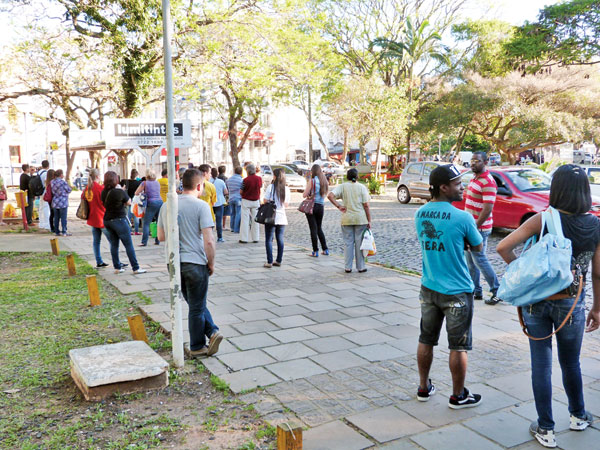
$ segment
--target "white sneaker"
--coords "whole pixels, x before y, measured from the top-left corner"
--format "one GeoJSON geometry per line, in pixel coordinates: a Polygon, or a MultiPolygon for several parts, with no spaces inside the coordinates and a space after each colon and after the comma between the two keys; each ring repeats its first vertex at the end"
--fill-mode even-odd
{"type": "Polygon", "coordinates": [[[571,415],[570,418],[570,429],[577,431],[583,431],[593,423],[593,417],[590,413],[586,411],[584,418],[579,418],[575,416],[571,415]]]}
{"type": "Polygon", "coordinates": [[[117,274],[123,273],[126,270],[123,268],[119,268],[121,269],[115,269],[114,273],[117,274]]]}
{"type": "Polygon", "coordinates": [[[135,274],[142,274],[148,272],[144,269],[140,268],[137,268],[139,269],[132,272],[135,274]]]}
{"type": "Polygon", "coordinates": [[[542,446],[549,448],[553,448],[557,447],[554,431],[552,430],[546,430],[539,428],[538,421],[534,421],[530,426],[529,430],[530,432],[542,446]]]}

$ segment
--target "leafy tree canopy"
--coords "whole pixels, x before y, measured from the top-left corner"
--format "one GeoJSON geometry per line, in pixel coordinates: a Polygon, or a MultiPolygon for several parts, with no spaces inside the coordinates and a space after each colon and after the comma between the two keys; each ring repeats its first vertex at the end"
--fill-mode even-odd
{"type": "Polygon", "coordinates": [[[600,63],[600,3],[596,0],[572,0],[554,5],[548,6],[541,10],[537,22],[531,23],[527,22],[522,27],[518,28],[513,39],[505,45],[508,56],[515,66],[533,74],[542,68],[557,65],[575,65],[600,63]]]}

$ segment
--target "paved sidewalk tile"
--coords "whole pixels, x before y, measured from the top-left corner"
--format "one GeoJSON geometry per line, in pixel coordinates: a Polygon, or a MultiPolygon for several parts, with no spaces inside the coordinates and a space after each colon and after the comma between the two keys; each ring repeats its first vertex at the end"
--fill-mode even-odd
{"type": "Polygon", "coordinates": [[[273,337],[279,341],[283,343],[288,343],[298,341],[304,341],[312,339],[319,337],[318,336],[305,329],[301,327],[291,328],[282,330],[274,331],[270,331],[269,334],[273,337]]]}
{"type": "Polygon", "coordinates": [[[401,357],[406,355],[406,353],[396,348],[386,344],[375,344],[353,349],[351,351],[361,357],[371,362],[379,361],[401,357]]]}
{"type": "Polygon", "coordinates": [[[369,363],[366,360],[346,350],[331,353],[321,354],[311,357],[311,359],[327,369],[327,370],[332,371],[341,370],[369,363]]]}
{"type": "Polygon", "coordinates": [[[356,343],[358,345],[368,345],[385,342],[393,339],[389,335],[381,333],[379,331],[372,329],[368,330],[360,331],[343,335],[344,338],[356,343]]]}
{"type": "Polygon", "coordinates": [[[408,435],[418,433],[427,429],[426,425],[393,406],[390,406],[346,417],[348,421],[368,435],[372,437],[381,443],[401,438],[408,435]]]}
{"type": "Polygon", "coordinates": [[[353,330],[337,322],[329,322],[325,323],[321,323],[317,325],[307,326],[305,329],[319,336],[324,337],[340,335],[351,333],[353,330]]]}
{"type": "Polygon", "coordinates": [[[419,434],[410,438],[426,450],[437,450],[441,449],[456,450],[468,449],[479,450],[499,450],[503,448],[469,429],[457,424],[419,434]]]}
{"type": "Polygon", "coordinates": [[[261,367],[254,368],[238,372],[231,373],[219,376],[228,383],[231,389],[235,393],[239,393],[245,390],[253,389],[259,386],[267,386],[278,382],[280,379],[268,371],[261,367]]]}
{"type": "Polygon", "coordinates": [[[310,356],[315,355],[316,352],[303,344],[298,342],[293,343],[285,344],[264,348],[263,350],[278,361],[284,361],[292,359],[304,358],[310,356]]]}
{"type": "Polygon", "coordinates": [[[324,368],[319,366],[309,359],[305,358],[306,359],[299,359],[283,362],[268,365],[266,368],[284,380],[291,380],[308,377],[314,375],[325,373],[327,372],[324,368]]]}
{"type": "Polygon", "coordinates": [[[305,341],[304,344],[308,346],[313,349],[319,353],[327,353],[354,348],[355,344],[341,337],[337,336],[333,336],[331,337],[327,337],[305,341]]]}
{"type": "Polygon", "coordinates": [[[218,359],[233,370],[236,371],[265,365],[276,361],[261,350],[255,348],[254,350],[242,351],[240,352],[222,355],[217,354],[218,359]]]}
{"type": "Polygon", "coordinates": [[[600,431],[593,428],[589,428],[583,432],[570,431],[566,433],[557,436],[557,441],[560,447],[564,449],[587,449],[598,448],[600,441],[600,431]]]}
{"type": "Polygon", "coordinates": [[[381,322],[370,317],[363,317],[361,318],[354,318],[340,321],[340,323],[353,329],[357,331],[362,331],[370,329],[378,329],[386,326],[381,322]]]}
{"type": "Polygon", "coordinates": [[[277,318],[269,318],[271,322],[282,328],[300,327],[310,325],[314,325],[315,322],[301,315],[292,315],[292,316],[277,318]]]}
{"type": "Polygon", "coordinates": [[[502,411],[473,418],[463,422],[463,425],[491,440],[506,447],[512,447],[529,441],[533,439],[528,430],[531,422],[516,414],[506,411],[502,411]]]}
{"type": "Polygon", "coordinates": [[[231,338],[228,340],[235,346],[242,350],[246,350],[271,346],[279,344],[277,340],[265,333],[258,333],[254,334],[248,335],[231,338]]]}
{"type": "Polygon", "coordinates": [[[307,430],[303,435],[303,450],[360,450],[373,446],[372,442],[341,421],[335,421],[307,430]]]}

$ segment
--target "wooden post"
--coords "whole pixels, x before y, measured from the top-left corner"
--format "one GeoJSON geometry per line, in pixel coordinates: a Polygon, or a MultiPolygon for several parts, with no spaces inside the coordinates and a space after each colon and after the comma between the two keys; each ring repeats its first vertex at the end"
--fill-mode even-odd
{"type": "Polygon", "coordinates": [[[134,316],[128,316],[127,318],[133,340],[139,340],[144,341],[148,344],[148,339],[146,333],[143,321],[141,315],[136,315],[134,316]]]}
{"type": "Polygon", "coordinates": [[[101,299],[100,299],[96,276],[94,275],[86,275],[86,281],[87,283],[90,302],[90,306],[101,306],[101,299]]]}
{"type": "Polygon", "coordinates": [[[302,438],[302,434],[303,430],[301,426],[295,425],[291,426],[287,423],[282,423],[277,426],[277,450],[302,450],[303,446],[302,438]]]}
{"type": "Polygon", "coordinates": [[[59,254],[59,243],[57,238],[54,238],[50,239],[51,246],[53,255],[58,256],[59,254]]]}
{"type": "Polygon", "coordinates": [[[73,254],[69,254],[66,256],[66,260],[68,269],[69,276],[73,276],[76,275],[76,268],[73,254]]]}
{"type": "Polygon", "coordinates": [[[28,231],[29,227],[28,228],[28,223],[26,215],[26,207],[27,203],[26,196],[26,192],[24,191],[20,191],[16,193],[17,207],[20,207],[22,212],[22,217],[23,225],[25,230],[28,231]]]}

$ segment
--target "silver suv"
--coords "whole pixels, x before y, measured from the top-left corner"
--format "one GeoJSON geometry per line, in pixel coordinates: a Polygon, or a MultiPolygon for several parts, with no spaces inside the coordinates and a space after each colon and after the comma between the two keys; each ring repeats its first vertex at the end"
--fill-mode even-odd
{"type": "MultiPolygon", "coordinates": [[[[445,165],[449,163],[441,161],[423,161],[421,162],[413,162],[409,163],[400,176],[397,188],[397,197],[399,202],[405,204],[409,202],[413,198],[420,198],[430,200],[431,196],[429,190],[429,173],[440,165],[445,165]]],[[[459,167],[459,170],[464,169],[459,167]]]]}

